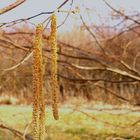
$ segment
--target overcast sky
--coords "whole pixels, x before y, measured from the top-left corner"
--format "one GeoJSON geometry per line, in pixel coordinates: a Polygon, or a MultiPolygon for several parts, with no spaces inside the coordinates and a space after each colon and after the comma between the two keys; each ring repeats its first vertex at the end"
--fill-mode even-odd
{"type": "MultiPolygon", "coordinates": [[[[47,11],[51,11],[56,9],[64,0],[26,0],[26,2],[21,5],[13,10],[2,15],[0,15],[0,23],[9,21],[21,18],[26,18],[34,15],[41,12],[47,11]]],[[[106,6],[102,0],[74,0],[73,8],[77,7],[78,6],[79,7],[82,14],[87,23],[92,22],[97,25],[101,22],[99,18],[100,17],[107,17],[110,9],[106,6]],[[89,16],[87,12],[84,10],[89,8],[90,10],[89,16]]],[[[140,12],[140,0],[108,0],[109,3],[114,7],[118,9],[120,9],[122,6],[126,11],[126,13],[133,12],[131,11],[136,11],[140,12]]],[[[72,15],[67,21],[63,27],[61,28],[65,29],[69,29],[74,25],[76,24],[75,18],[79,16],[76,15],[72,15]]],[[[0,0],[0,8],[2,8],[13,2],[17,1],[15,0],[0,0]]],[[[36,24],[45,20],[48,16],[47,15],[43,15],[45,16],[38,17],[30,21],[36,24]]],[[[58,17],[58,25],[64,19],[65,15],[65,14],[60,13],[58,17]]],[[[69,8],[69,4],[71,3],[68,3],[62,8],[65,9],[65,10],[69,8]]]]}

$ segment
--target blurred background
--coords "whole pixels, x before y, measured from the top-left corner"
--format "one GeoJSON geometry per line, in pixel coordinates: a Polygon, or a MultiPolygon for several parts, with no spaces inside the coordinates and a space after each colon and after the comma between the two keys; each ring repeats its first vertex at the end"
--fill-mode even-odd
{"type": "MultiPolygon", "coordinates": [[[[116,136],[127,139],[140,138],[139,129],[140,128],[138,119],[139,117],[140,93],[140,15],[139,0],[127,0],[123,1],[119,0],[115,1],[111,0],[81,0],[73,0],[75,1],[68,0],[60,9],[60,10],[57,14],[57,24],[58,66],[59,98],[59,106],[67,107],[61,111],[64,123],[68,123],[71,117],[66,119],[65,113],[70,112],[71,114],[72,110],[64,110],[68,107],[76,108],[78,112],[84,114],[81,116],[75,116],[77,122],[80,119],[86,121],[78,123],[84,124],[83,128],[67,129],[65,132],[72,135],[73,137],[63,135],[64,139],[79,140],[87,139],[92,140],[96,139],[103,140],[112,140],[116,136]],[[86,123],[87,118],[83,116],[88,116],[90,120],[94,120],[92,126],[95,125],[96,131],[86,123]],[[97,113],[95,109],[101,110],[107,107],[107,110],[112,110],[108,113],[114,113],[113,116],[108,114],[107,112],[97,113]],[[98,119],[94,118],[89,115],[91,113],[102,121],[97,125],[94,121],[98,122],[98,119]],[[123,131],[129,124],[132,126],[129,130],[126,128],[124,133],[117,126],[123,127],[123,131]],[[112,125],[116,124],[115,128],[110,126],[108,123],[109,117],[111,121],[112,125]],[[116,112],[114,108],[122,108],[125,110],[116,112]],[[78,109],[84,109],[83,105],[88,114],[78,109]],[[128,110],[133,114],[126,115],[128,110]],[[131,112],[137,111],[134,114],[131,112]],[[133,124],[136,122],[137,126],[133,124]],[[114,116],[115,112],[117,116],[114,116]],[[104,129],[110,129],[107,131],[104,129]]],[[[34,43],[35,28],[38,23],[44,22],[43,43],[42,42],[43,56],[43,92],[46,97],[46,104],[51,105],[51,57],[50,52],[51,48],[49,38],[51,32],[49,18],[50,14],[44,13],[54,11],[57,7],[63,3],[63,0],[57,1],[40,0],[36,1],[28,0],[16,8],[4,14],[0,15],[0,55],[0,99],[1,111],[4,104],[9,105],[31,105],[33,96],[32,85],[33,78],[32,71],[33,67],[32,60],[32,51],[34,43]]],[[[13,0],[0,1],[0,9],[15,1],[13,0]]],[[[48,140],[52,139],[63,140],[62,137],[48,135],[48,140]]],[[[48,132],[53,134],[51,126],[52,124],[48,126],[48,132]]],[[[5,114],[10,110],[5,109],[5,114]]],[[[29,111],[27,106],[26,114],[29,111]]],[[[57,134],[63,134],[58,132],[57,134]]]]}
{"type": "MultiPolygon", "coordinates": [[[[140,71],[139,36],[139,5],[134,2],[127,0],[127,2],[117,1],[109,1],[106,3],[101,0],[96,0],[90,1],[86,0],[84,1],[73,1],[73,6],[70,1],[62,7],[62,12],[57,13],[58,19],[57,26],[61,25],[58,30],[58,60],[59,96],[62,101],[66,100],[70,97],[82,97],[88,100],[101,101],[113,104],[127,103],[139,105],[140,77],[139,69],[140,71]],[[74,11],[78,10],[79,13],[70,13],[65,21],[69,8],[74,11]],[[66,22],[62,26],[62,22],[66,22]]],[[[49,3],[49,1],[36,1],[35,3],[31,0],[24,3],[18,7],[0,16],[1,25],[0,38],[1,61],[0,65],[1,71],[0,78],[1,82],[0,91],[1,96],[13,96],[23,101],[31,103],[32,91],[32,57],[31,57],[23,62],[28,56],[33,48],[35,28],[38,22],[43,22],[49,15],[44,14],[35,18],[17,23],[12,21],[18,19],[23,19],[34,15],[44,11],[52,11],[63,2],[60,2],[53,1],[49,3]],[[33,9],[30,7],[34,3],[33,9]],[[2,23],[7,23],[6,25],[2,25],[2,23]]],[[[50,25],[48,25],[44,32],[43,38],[44,80],[44,84],[43,91],[47,97],[50,97],[50,53],[49,55],[50,45],[47,40],[50,33],[50,25]]],[[[12,1],[2,1],[1,8],[7,5],[12,1]]],[[[47,99],[47,100],[49,104],[49,99],[47,99]]]]}

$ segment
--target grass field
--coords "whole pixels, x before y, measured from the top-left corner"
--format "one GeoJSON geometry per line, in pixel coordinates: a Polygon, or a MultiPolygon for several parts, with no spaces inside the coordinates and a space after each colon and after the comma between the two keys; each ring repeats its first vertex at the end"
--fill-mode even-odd
{"type": "MultiPolygon", "coordinates": [[[[119,138],[135,140],[140,140],[140,123],[133,124],[136,122],[140,119],[140,113],[137,111],[131,111],[127,109],[125,110],[103,110],[103,111],[95,109],[82,109],[81,112],[77,111],[73,111],[72,108],[64,107],[65,106],[61,107],[60,108],[60,117],[59,121],[55,121],[53,118],[52,113],[50,109],[47,110],[46,127],[46,139],[49,140],[114,140],[116,139],[112,139],[115,138],[120,137],[115,140],[121,140],[119,138]]],[[[29,128],[26,133],[27,134],[31,136],[31,126],[28,125],[31,121],[32,113],[31,114],[32,108],[29,106],[7,106],[1,105],[0,108],[0,123],[24,133],[25,129],[27,125],[29,126],[29,128]]],[[[22,139],[17,137],[11,132],[9,130],[0,128],[0,140],[17,140],[22,139]]]]}

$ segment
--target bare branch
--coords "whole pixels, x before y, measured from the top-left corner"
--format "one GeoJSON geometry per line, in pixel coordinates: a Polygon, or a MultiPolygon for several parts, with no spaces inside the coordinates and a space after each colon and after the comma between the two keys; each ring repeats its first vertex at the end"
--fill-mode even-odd
{"type": "Polygon", "coordinates": [[[132,18],[131,17],[126,15],[118,10],[117,10],[110,5],[106,0],[103,0],[107,6],[113,10],[113,11],[117,13],[121,16],[122,16],[126,19],[130,20],[139,25],[140,25],[140,22],[137,22],[139,21],[132,18]]]}
{"type": "Polygon", "coordinates": [[[7,130],[11,132],[16,136],[23,140],[33,140],[32,137],[28,136],[29,135],[23,136],[25,135],[21,132],[17,130],[3,124],[0,124],[0,128],[3,129],[7,130]]]}
{"type": "MultiPolygon", "coordinates": [[[[79,69],[84,70],[105,70],[120,74],[121,75],[129,77],[132,79],[137,80],[135,81],[140,81],[140,77],[133,75],[125,71],[115,68],[107,67],[103,68],[93,67],[87,67],[79,66],[75,64],[70,64],[73,66],[74,66],[79,69]]],[[[112,82],[113,82],[113,81],[112,80],[112,82]]]]}
{"type": "Polygon", "coordinates": [[[76,109],[73,110],[76,111],[77,111],[85,115],[95,121],[97,121],[111,126],[115,127],[124,128],[122,129],[126,128],[126,127],[118,125],[115,125],[109,122],[100,120],[97,118],[81,110],[76,108],[76,109]]]}
{"type": "Polygon", "coordinates": [[[1,15],[15,8],[27,0],[17,0],[17,1],[9,5],[8,6],[1,9],[0,10],[0,15],[1,15]]]}
{"type": "MultiPolygon", "coordinates": [[[[46,12],[42,12],[40,13],[27,18],[14,20],[9,22],[4,23],[0,23],[0,27],[1,27],[8,24],[12,24],[12,25],[23,22],[23,21],[27,21],[40,16],[43,15],[48,15],[52,14],[57,10],[59,13],[59,9],[63,7],[68,1],[69,1],[71,0],[66,0],[59,6],[58,7],[58,8],[52,11],[46,12]]],[[[73,3],[73,0],[72,1],[73,3]]]]}
{"type": "Polygon", "coordinates": [[[106,52],[103,47],[97,39],[95,35],[94,34],[86,24],[84,20],[80,14],[80,18],[83,24],[86,29],[95,40],[97,44],[104,54],[106,55],[106,52]]]}
{"type": "Polygon", "coordinates": [[[32,56],[32,52],[30,53],[23,58],[20,62],[13,66],[5,69],[0,69],[0,71],[8,71],[13,70],[17,68],[25,62],[32,56]]]}

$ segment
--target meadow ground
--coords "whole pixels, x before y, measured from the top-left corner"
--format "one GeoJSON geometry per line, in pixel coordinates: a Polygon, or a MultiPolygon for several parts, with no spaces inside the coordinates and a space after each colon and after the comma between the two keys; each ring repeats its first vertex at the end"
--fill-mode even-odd
{"type": "MultiPolygon", "coordinates": [[[[140,120],[140,113],[137,107],[137,109],[132,108],[120,109],[113,109],[109,108],[103,109],[98,107],[92,108],[85,107],[84,109],[82,106],[81,110],[78,106],[78,111],[74,111],[72,106],[68,106],[64,105],[60,107],[60,119],[57,121],[54,120],[52,114],[50,107],[46,110],[47,114],[46,121],[46,140],[121,140],[122,137],[125,140],[129,139],[134,140],[140,140],[140,124],[138,120],[140,120]]],[[[32,110],[31,106],[13,106],[1,105],[0,108],[0,124],[3,124],[8,127],[13,128],[23,133],[26,132],[30,137],[31,133],[31,126],[30,126],[32,114],[32,110]]],[[[4,129],[0,128],[0,140],[20,140],[21,138],[16,137],[13,133],[6,129],[4,129]]]]}

